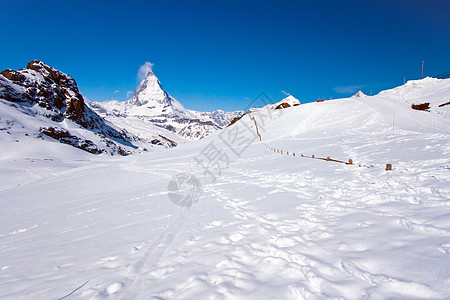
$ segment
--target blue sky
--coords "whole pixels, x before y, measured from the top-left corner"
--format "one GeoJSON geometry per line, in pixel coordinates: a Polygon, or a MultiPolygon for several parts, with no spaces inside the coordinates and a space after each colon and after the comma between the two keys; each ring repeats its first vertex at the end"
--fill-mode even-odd
{"type": "Polygon", "coordinates": [[[75,78],[83,95],[89,100],[102,101],[111,99],[126,100],[138,84],[137,75],[140,66],[147,62],[154,63],[153,70],[167,91],[190,109],[208,111],[216,109],[233,110],[244,108],[259,92],[264,91],[276,102],[289,93],[306,103],[320,98],[336,98],[348,96],[360,89],[367,94],[402,84],[404,76],[408,79],[420,78],[421,60],[425,59],[424,75],[434,75],[450,70],[450,0],[406,1],[347,1],[123,1],[2,1],[0,13],[1,36],[0,69],[10,68],[15,69],[24,68],[29,60],[39,59],[75,78]]]}

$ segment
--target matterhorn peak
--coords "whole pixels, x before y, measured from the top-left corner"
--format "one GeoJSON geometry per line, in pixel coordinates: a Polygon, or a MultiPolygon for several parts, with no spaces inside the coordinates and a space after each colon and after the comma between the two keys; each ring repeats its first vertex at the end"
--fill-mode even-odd
{"type": "Polygon", "coordinates": [[[132,105],[139,106],[150,104],[151,107],[158,104],[165,106],[171,103],[168,95],[162,88],[162,86],[159,80],[153,72],[149,70],[146,77],[142,81],[136,89],[132,97],[128,102],[128,103],[132,105]]]}
{"type": "Polygon", "coordinates": [[[131,99],[125,102],[129,109],[138,109],[141,114],[144,110],[146,115],[176,115],[183,118],[188,118],[193,117],[189,111],[185,109],[181,103],[164,91],[159,80],[153,72],[149,70],[146,77],[142,81],[136,89],[131,99]]]}
{"type": "Polygon", "coordinates": [[[365,95],[360,89],[357,93],[352,96],[350,97],[352,98],[356,98],[365,97],[368,95],[365,95]]]}

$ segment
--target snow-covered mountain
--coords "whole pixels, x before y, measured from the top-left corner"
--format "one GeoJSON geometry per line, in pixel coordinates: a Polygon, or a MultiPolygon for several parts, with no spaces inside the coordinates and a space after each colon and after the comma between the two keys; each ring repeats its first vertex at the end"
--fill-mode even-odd
{"type": "Polygon", "coordinates": [[[289,95],[280,101],[276,103],[272,104],[267,104],[262,107],[251,107],[248,112],[246,112],[243,114],[237,116],[230,122],[228,126],[232,125],[250,113],[267,110],[274,110],[283,109],[296,106],[298,106],[302,103],[300,101],[291,95],[289,95]]]}
{"type": "Polygon", "coordinates": [[[120,130],[110,123],[106,122],[88,107],[79,91],[75,80],[70,76],[37,60],[33,60],[27,64],[27,68],[19,70],[6,69],[0,73],[0,129],[1,139],[12,140],[21,143],[30,138],[37,138],[55,141],[81,149],[96,154],[104,152],[126,155],[138,147],[134,143],[138,141],[137,137],[120,130]]]}
{"type": "Polygon", "coordinates": [[[349,98],[354,98],[364,97],[368,96],[366,95],[360,90],[352,96],[349,98]]]}
{"type": "Polygon", "coordinates": [[[222,128],[230,123],[233,118],[242,114],[242,111],[226,112],[219,110],[212,112],[200,112],[186,109],[181,103],[167,93],[163,88],[159,80],[153,72],[149,71],[146,77],[139,85],[136,89],[131,99],[124,102],[115,101],[97,102],[89,102],[89,106],[101,116],[120,127],[125,129],[130,132],[144,138],[150,133],[159,131],[178,143],[200,139],[222,128]]]}
{"type": "Polygon", "coordinates": [[[192,119],[196,117],[184,108],[182,104],[172,97],[165,91],[163,89],[159,80],[153,72],[149,71],[146,77],[139,85],[136,89],[131,99],[126,102],[125,111],[134,114],[138,114],[152,116],[164,116],[171,117],[175,116],[186,119],[192,119]]]}
{"type": "Polygon", "coordinates": [[[262,109],[271,109],[269,110],[288,108],[288,107],[297,106],[301,104],[301,103],[298,99],[291,95],[288,96],[284,98],[280,101],[276,103],[270,104],[268,104],[262,107],[254,107],[249,109],[250,112],[262,109]]]}
{"type": "Polygon", "coordinates": [[[278,109],[286,108],[288,107],[297,106],[301,104],[301,102],[296,98],[291,95],[289,95],[280,101],[274,104],[271,104],[271,108],[278,109]]]}

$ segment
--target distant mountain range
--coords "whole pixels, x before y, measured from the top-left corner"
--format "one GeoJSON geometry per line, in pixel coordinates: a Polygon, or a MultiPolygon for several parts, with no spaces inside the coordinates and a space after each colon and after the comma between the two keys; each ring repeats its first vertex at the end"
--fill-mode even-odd
{"type": "Polygon", "coordinates": [[[100,102],[90,102],[85,100],[79,91],[75,80],[70,76],[38,60],[33,60],[27,64],[27,68],[18,70],[6,69],[0,73],[0,132],[6,133],[6,137],[18,142],[25,136],[60,142],[95,154],[104,153],[126,155],[138,151],[144,151],[156,146],[173,147],[186,142],[200,139],[224,127],[234,118],[243,114],[243,111],[227,112],[219,110],[212,112],[199,112],[187,109],[179,102],[163,90],[160,82],[153,72],[149,72],[146,77],[139,85],[130,100],[123,102],[114,101],[100,102]]]}
{"type": "Polygon", "coordinates": [[[88,105],[101,116],[107,120],[145,139],[149,139],[149,133],[156,132],[165,136],[178,143],[200,139],[222,128],[230,123],[232,119],[243,114],[243,111],[225,112],[221,110],[217,110],[213,112],[200,112],[186,109],[181,103],[164,91],[159,80],[153,72],[149,71],[145,79],[139,84],[130,100],[123,102],[116,101],[96,102],[88,102],[88,105]]]}

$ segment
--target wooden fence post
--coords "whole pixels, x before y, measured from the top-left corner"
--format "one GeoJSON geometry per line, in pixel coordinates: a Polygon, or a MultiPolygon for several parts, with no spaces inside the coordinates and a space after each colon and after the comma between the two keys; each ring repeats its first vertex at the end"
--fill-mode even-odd
{"type": "Polygon", "coordinates": [[[348,164],[351,165],[353,164],[353,160],[351,159],[350,158],[348,164]]]}

